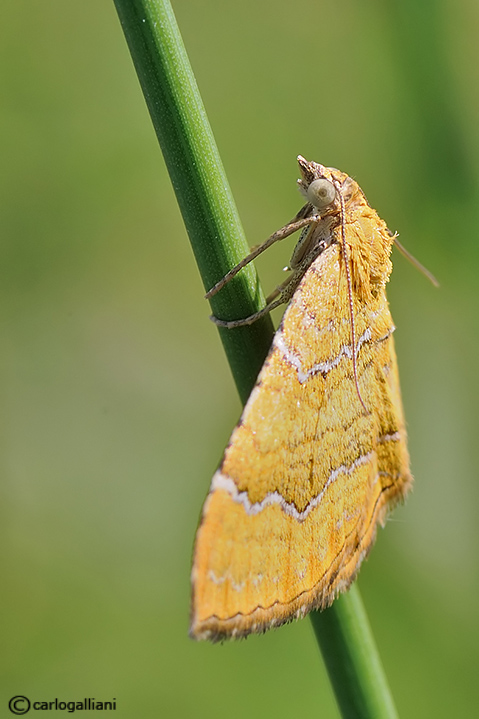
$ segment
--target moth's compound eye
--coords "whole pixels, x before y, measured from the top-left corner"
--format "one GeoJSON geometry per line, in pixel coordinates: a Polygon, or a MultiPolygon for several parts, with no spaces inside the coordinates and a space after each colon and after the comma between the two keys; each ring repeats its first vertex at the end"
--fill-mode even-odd
{"type": "Polygon", "coordinates": [[[336,191],[333,184],[329,181],[325,179],[317,179],[310,184],[307,190],[307,198],[312,205],[318,209],[323,209],[332,203],[336,196],[336,191]]]}

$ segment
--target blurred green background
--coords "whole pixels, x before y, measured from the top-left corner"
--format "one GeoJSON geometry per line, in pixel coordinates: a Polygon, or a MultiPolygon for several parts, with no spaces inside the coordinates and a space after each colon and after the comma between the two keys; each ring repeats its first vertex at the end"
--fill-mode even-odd
{"type": "MultiPolygon", "coordinates": [[[[119,717],[339,717],[308,619],[241,643],[211,646],[187,639],[190,557],[197,519],[213,473],[241,407],[203,294],[203,290],[113,3],[4,0],[0,16],[1,263],[0,267],[2,466],[0,540],[2,568],[0,610],[2,717],[10,696],[21,693],[37,700],[116,699],[119,717]]],[[[359,583],[401,717],[476,717],[479,700],[478,522],[479,488],[476,456],[479,396],[478,355],[479,118],[478,5],[472,0],[433,2],[349,0],[340,3],[209,0],[199,3],[175,0],[175,11],[250,243],[256,244],[294,215],[301,203],[295,187],[297,153],[352,174],[401,241],[440,278],[438,291],[397,253],[389,295],[397,329],[396,338],[416,486],[407,506],[395,512],[361,572],[359,583]]],[[[295,244],[288,241],[257,262],[266,292],[275,286],[295,244]]]]}

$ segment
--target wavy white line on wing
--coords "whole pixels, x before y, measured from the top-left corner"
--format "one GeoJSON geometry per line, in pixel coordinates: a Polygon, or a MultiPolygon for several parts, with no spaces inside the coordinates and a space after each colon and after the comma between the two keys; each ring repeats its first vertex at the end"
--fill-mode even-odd
{"type": "Polygon", "coordinates": [[[293,503],[288,503],[279,492],[275,491],[267,494],[262,501],[254,503],[251,502],[246,491],[240,492],[235,483],[231,478],[223,474],[218,469],[213,478],[210,491],[221,489],[227,491],[235,502],[243,504],[246,513],[250,515],[255,515],[259,513],[267,507],[275,504],[279,505],[284,512],[298,521],[304,521],[312,510],[319,505],[323,497],[327,490],[341,474],[351,474],[360,466],[369,462],[374,455],[374,450],[368,453],[359,457],[348,467],[343,465],[332,471],[320,493],[315,497],[311,499],[307,506],[302,512],[298,511],[293,503]]]}

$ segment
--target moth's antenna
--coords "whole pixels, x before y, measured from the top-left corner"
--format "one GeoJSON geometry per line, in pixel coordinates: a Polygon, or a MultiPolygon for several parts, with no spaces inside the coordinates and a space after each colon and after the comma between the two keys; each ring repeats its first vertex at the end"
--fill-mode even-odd
{"type": "Polygon", "coordinates": [[[394,243],[403,256],[421,272],[426,278],[430,280],[432,284],[436,287],[440,286],[438,281],[433,274],[416,259],[398,240],[396,234],[392,236],[394,243]]]}
{"type": "Polygon", "coordinates": [[[334,183],[339,196],[341,208],[341,228],[342,246],[345,265],[348,290],[348,297],[351,328],[352,348],[352,352],[353,372],[356,389],[359,399],[365,411],[370,414],[361,396],[358,381],[357,373],[356,350],[356,339],[353,300],[351,274],[348,249],[347,248],[345,228],[345,206],[340,184],[336,180],[334,183]]]}

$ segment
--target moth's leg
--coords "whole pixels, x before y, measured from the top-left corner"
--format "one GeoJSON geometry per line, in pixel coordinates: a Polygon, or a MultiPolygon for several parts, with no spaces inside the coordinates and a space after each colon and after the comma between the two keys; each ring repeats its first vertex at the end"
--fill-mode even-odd
{"type": "MultiPolygon", "coordinates": [[[[249,325],[253,323],[277,307],[281,305],[289,302],[305,273],[309,267],[319,254],[324,251],[328,245],[325,241],[320,241],[306,254],[298,265],[292,268],[292,274],[269,295],[266,300],[266,306],[259,311],[245,318],[229,321],[221,320],[212,315],[210,318],[217,326],[224,327],[229,329],[242,326],[249,325]]],[[[313,218],[309,218],[311,222],[313,218]]]]}
{"type": "Polygon", "coordinates": [[[209,299],[217,293],[221,289],[243,268],[253,260],[276,242],[284,239],[300,229],[311,223],[317,223],[321,219],[319,215],[305,216],[307,210],[312,211],[310,204],[303,207],[292,221],[272,234],[269,238],[259,245],[254,248],[251,253],[247,256],[237,265],[233,268],[218,282],[206,293],[205,298],[209,299]]]}
{"type": "Polygon", "coordinates": [[[290,276],[279,285],[270,293],[266,299],[266,303],[269,304],[277,297],[282,293],[285,288],[289,285],[293,277],[291,274],[290,276]]]}
{"type": "Polygon", "coordinates": [[[280,298],[268,304],[261,310],[245,318],[229,321],[221,320],[212,315],[210,318],[215,325],[229,329],[231,329],[252,324],[286,301],[281,297],[280,298]]]}
{"type": "Polygon", "coordinates": [[[212,315],[210,319],[218,326],[230,329],[238,327],[252,324],[277,307],[288,302],[292,297],[304,274],[305,270],[303,266],[297,269],[268,296],[265,307],[259,311],[245,318],[229,321],[221,320],[212,315]]]}

